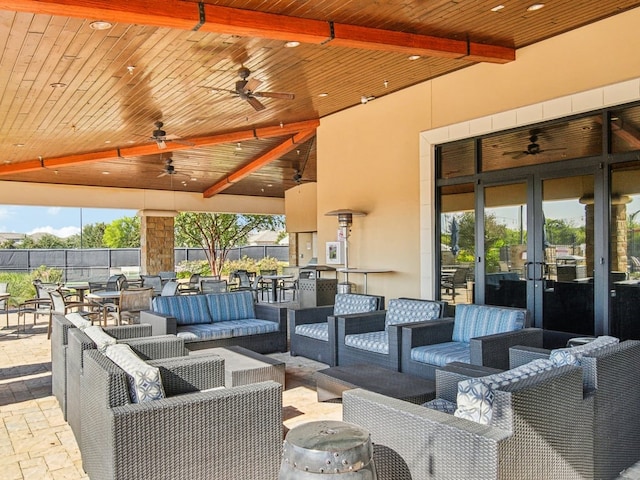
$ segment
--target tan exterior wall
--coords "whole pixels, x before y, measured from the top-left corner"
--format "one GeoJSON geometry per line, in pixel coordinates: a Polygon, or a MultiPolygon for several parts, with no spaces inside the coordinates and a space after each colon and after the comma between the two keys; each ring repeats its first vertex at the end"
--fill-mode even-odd
{"type": "Polygon", "coordinates": [[[285,203],[286,231],[290,233],[297,232],[313,232],[317,231],[317,183],[306,183],[290,189],[285,192],[285,203]]]}
{"type": "MultiPolygon", "coordinates": [[[[640,8],[518,51],[516,61],[506,65],[477,65],[322,119],[318,134],[318,219],[319,263],[324,263],[324,242],[335,240],[337,225],[335,217],[324,217],[325,212],[340,208],[358,209],[370,213],[367,217],[354,219],[350,248],[350,266],[392,269],[394,274],[369,275],[369,292],[385,295],[388,299],[403,296],[420,296],[432,299],[434,288],[431,268],[433,256],[433,206],[434,190],[433,163],[428,152],[431,146],[424,133],[457,122],[469,121],[441,129],[439,139],[461,138],[531,123],[565,112],[574,113],[593,105],[602,105],[607,92],[586,90],[631,80],[620,88],[608,90],[614,97],[620,93],[619,103],[640,98],[633,79],[640,77],[640,61],[637,56],[637,26],[640,21],[640,8]]],[[[350,276],[350,281],[363,282],[358,276],[350,276]]],[[[617,98],[608,98],[605,103],[615,102],[617,98]]]]}

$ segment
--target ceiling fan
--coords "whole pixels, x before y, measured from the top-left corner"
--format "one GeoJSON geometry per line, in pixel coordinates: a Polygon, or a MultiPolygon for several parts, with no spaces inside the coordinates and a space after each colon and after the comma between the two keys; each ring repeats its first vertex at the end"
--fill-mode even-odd
{"type": "Polygon", "coordinates": [[[308,180],[303,178],[304,173],[315,141],[315,136],[311,141],[307,150],[304,160],[299,167],[295,169],[292,179],[298,185],[304,182],[309,181],[314,181],[312,180],[308,180]]]}
{"type": "Polygon", "coordinates": [[[156,142],[159,149],[164,149],[167,147],[166,142],[169,141],[186,145],[195,146],[192,143],[180,140],[180,137],[173,135],[167,135],[165,130],[162,129],[164,124],[160,121],[156,121],[153,125],[157,128],[153,131],[149,140],[156,142]]]}
{"type": "Polygon", "coordinates": [[[174,165],[173,164],[173,160],[170,156],[165,160],[165,164],[163,169],[161,173],[157,176],[158,178],[163,177],[167,175],[173,176],[175,175],[179,175],[188,176],[187,174],[183,173],[177,172],[174,165]]]}
{"type": "Polygon", "coordinates": [[[556,148],[552,148],[542,149],[540,145],[537,143],[539,135],[542,133],[540,129],[534,129],[530,131],[529,141],[531,142],[527,145],[526,150],[519,150],[507,152],[504,152],[503,155],[512,155],[512,159],[519,159],[525,156],[530,155],[536,155],[548,152],[555,151],[566,150],[565,147],[556,148]]]}
{"type": "Polygon", "coordinates": [[[238,71],[238,75],[241,80],[236,81],[234,90],[218,88],[212,88],[212,90],[228,92],[248,102],[256,111],[260,111],[266,108],[257,98],[271,98],[292,100],[296,97],[293,93],[281,92],[263,92],[255,91],[263,81],[254,78],[248,79],[251,73],[249,69],[245,67],[241,67],[238,71]]]}

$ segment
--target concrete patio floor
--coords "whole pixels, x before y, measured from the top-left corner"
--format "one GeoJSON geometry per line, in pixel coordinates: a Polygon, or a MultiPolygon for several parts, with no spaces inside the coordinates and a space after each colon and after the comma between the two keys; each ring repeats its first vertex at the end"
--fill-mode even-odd
{"type": "MultiPolygon", "coordinates": [[[[51,365],[50,344],[46,334],[47,326],[43,316],[34,326],[28,317],[26,331],[16,335],[17,315],[12,312],[9,316],[9,326],[0,329],[0,435],[0,477],[4,480],[85,479],[89,478],[82,469],[80,453],[72,431],[64,419],[56,399],[51,395],[51,365]]],[[[342,405],[335,403],[317,403],[313,372],[328,366],[302,357],[292,357],[287,353],[270,355],[286,362],[286,387],[283,397],[284,432],[299,424],[321,419],[342,420],[342,405]]],[[[6,326],[3,314],[0,321],[6,326]]]]}

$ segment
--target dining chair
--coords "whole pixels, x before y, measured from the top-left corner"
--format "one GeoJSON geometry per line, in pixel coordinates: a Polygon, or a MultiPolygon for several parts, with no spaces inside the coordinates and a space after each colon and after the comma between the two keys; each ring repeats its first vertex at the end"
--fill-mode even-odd
{"type": "MultiPolygon", "coordinates": [[[[9,326],[8,298],[0,300],[0,311],[4,311],[6,315],[7,327],[9,326]]],[[[7,293],[8,289],[8,283],[4,282],[3,282],[1,283],[0,284],[0,293],[7,293]]]]}
{"type": "Polygon", "coordinates": [[[51,301],[51,313],[49,320],[47,334],[48,340],[51,336],[52,324],[52,316],[55,314],[64,316],[71,312],[79,312],[86,318],[92,322],[96,321],[100,322],[100,312],[99,307],[96,303],[90,302],[69,301],[65,296],[61,289],[47,291],[51,301]]]}
{"type": "Polygon", "coordinates": [[[201,282],[201,293],[205,294],[212,293],[222,293],[227,292],[227,280],[203,279],[201,282]]]}
{"type": "Polygon", "coordinates": [[[142,287],[147,288],[149,287],[154,289],[154,295],[160,295],[162,291],[163,286],[162,282],[162,278],[158,275],[141,275],[142,287]]]}
{"type": "Polygon", "coordinates": [[[142,311],[151,309],[151,304],[154,294],[154,288],[130,288],[132,289],[121,290],[118,301],[114,309],[106,312],[106,317],[112,316],[119,326],[124,320],[129,324],[139,323],[140,313],[142,311]]]}

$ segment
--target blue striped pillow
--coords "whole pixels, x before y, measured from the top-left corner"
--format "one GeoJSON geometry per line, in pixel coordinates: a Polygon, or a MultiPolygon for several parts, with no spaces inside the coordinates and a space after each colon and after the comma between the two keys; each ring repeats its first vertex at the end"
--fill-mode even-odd
{"type": "Polygon", "coordinates": [[[214,294],[209,294],[205,296],[211,317],[213,322],[218,322],[222,321],[246,319],[255,319],[255,312],[252,293],[248,291],[241,291],[239,292],[234,292],[214,294]]]}
{"type": "Polygon", "coordinates": [[[469,343],[470,339],[488,335],[518,330],[524,327],[526,310],[468,304],[461,304],[456,306],[454,328],[452,336],[453,341],[469,343]]]}
{"type": "Polygon", "coordinates": [[[176,296],[155,297],[153,301],[153,310],[164,315],[169,315],[176,318],[177,325],[190,325],[211,323],[211,316],[204,295],[180,295],[176,296]]]}

